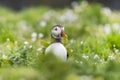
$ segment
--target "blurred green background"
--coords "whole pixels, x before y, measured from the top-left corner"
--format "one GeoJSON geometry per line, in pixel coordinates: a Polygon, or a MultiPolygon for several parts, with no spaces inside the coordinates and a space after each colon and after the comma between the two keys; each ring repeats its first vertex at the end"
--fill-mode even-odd
{"type": "MultiPolygon", "coordinates": [[[[120,13],[118,8],[108,7],[105,4],[103,5],[92,0],[90,1],[80,0],[82,1],[67,1],[70,4],[65,4],[63,8],[59,7],[54,8],[47,6],[43,5],[31,6],[24,5],[22,8],[13,7],[10,8],[9,4],[3,5],[1,1],[0,14],[0,80],[119,80],[120,78],[120,44],[119,39],[120,41],[120,13]],[[50,38],[52,26],[57,24],[63,25],[68,36],[69,44],[65,45],[70,55],[67,62],[63,62],[58,59],[53,55],[44,55],[44,51],[52,39],[50,38]]],[[[14,6],[15,2],[11,0],[8,0],[12,2],[10,4],[14,6]]],[[[55,1],[56,3],[60,1],[55,1]]],[[[6,2],[7,4],[7,0],[5,0],[6,2]]],[[[43,0],[46,1],[48,0],[43,0]]]]}

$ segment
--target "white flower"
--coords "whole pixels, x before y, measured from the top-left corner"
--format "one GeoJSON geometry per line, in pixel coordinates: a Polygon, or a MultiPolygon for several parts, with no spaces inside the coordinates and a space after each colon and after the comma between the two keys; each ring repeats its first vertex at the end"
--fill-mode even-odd
{"type": "Polygon", "coordinates": [[[37,33],[35,32],[34,31],[31,35],[31,39],[32,41],[36,41],[37,37],[37,33]]]}
{"type": "Polygon", "coordinates": [[[67,10],[64,14],[58,17],[58,20],[61,22],[73,22],[77,20],[78,19],[77,15],[72,12],[71,10],[67,10]]]}
{"type": "Polygon", "coordinates": [[[110,9],[111,8],[103,8],[102,11],[106,16],[110,16],[112,12],[110,9]]]}
{"type": "Polygon", "coordinates": [[[81,62],[80,60],[80,64],[83,64],[82,60],[81,62]]]}
{"type": "Polygon", "coordinates": [[[88,59],[90,57],[84,54],[82,56],[84,59],[88,59]]]}
{"type": "Polygon", "coordinates": [[[77,60],[75,60],[75,63],[79,63],[79,61],[77,60]]]}
{"type": "Polygon", "coordinates": [[[88,76],[86,76],[84,75],[80,77],[80,80],[90,80],[92,79],[88,76]]]}
{"type": "Polygon", "coordinates": [[[0,80],[3,80],[2,76],[0,76],[0,80]]]}
{"type": "Polygon", "coordinates": [[[71,38],[70,43],[74,43],[75,41],[76,40],[72,39],[71,38]]]}
{"type": "Polygon", "coordinates": [[[19,42],[15,41],[14,44],[17,45],[18,43],[19,42]]]}
{"type": "Polygon", "coordinates": [[[115,30],[119,30],[120,29],[120,25],[118,23],[114,23],[112,26],[113,29],[115,30]]]}
{"type": "Polygon", "coordinates": [[[33,46],[31,45],[29,46],[30,50],[33,46]]]}
{"type": "Polygon", "coordinates": [[[116,46],[114,43],[113,45],[114,49],[116,46]]]}
{"type": "Polygon", "coordinates": [[[52,15],[53,17],[55,12],[54,10],[49,10],[51,11],[46,12],[43,17],[45,20],[51,19],[52,15]]]}
{"type": "Polygon", "coordinates": [[[42,49],[44,48],[40,47],[36,50],[38,51],[42,51],[42,49]]]}
{"type": "Polygon", "coordinates": [[[30,43],[26,41],[25,40],[24,44],[27,45],[30,43]]]}
{"type": "Polygon", "coordinates": [[[104,63],[104,58],[99,60],[101,61],[99,62],[104,63]]]}
{"type": "Polygon", "coordinates": [[[10,45],[6,45],[6,46],[10,51],[11,49],[10,45]]]}
{"type": "Polygon", "coordinates": [[[47,22],[43,20],[43,21],[40,22],[40,26],[42,27],[46,27],[47,23],[47,22]]]}
{"type": "Polygon", "coordinates": [[[22,30],[27,31],[28,29],[26,22],[27,21],[20,21],[18,24],[18,25],[22,30]]]}
{"type": "Polygon", "coordinates": [[[108,25],[107,23],[104,27],[104,31],[106,34],[110,34],[111,30],[109,23],[108,25]]]}
{"type": "Polygon", "coordinates": [[[74,8],[78,6],[78,3],[75,1],[74,0],[71,4],[72,7],[74,8]]]}
{"type": "Polygon", "coordinates": [[[115,59],[114,54],[113,54],[109,56],[110,61],[111,60],[115,59]]]}
{"type": "Polygon", "coordinates": [[[99,57],[96,53],[94,56],[94,59],[98,59],[99,57]]]}
{"type": "Polygon", "coordinates": [[[117,53],[119,52],[119,49],[115,48],[114,47],[114,52],[117,53]]]}
{"type": "Polygon", "coordinates": [[[84,42],[82,41],[80,42],[81,46],[84,42]]]}
{"type": "Polygon", "coordinates": [[[11,39],[7,38],[6,41],[9,42],[10,40],[11,39]]]}
{"type": "Polygon", "coordinates": [[[26,47],[28,46],[23,46],[24,49],[28,48],[26,47]]]}
{"type": "Polygon", "coordinates": [[[45,36],[41,33],[39,33],[38,36],[39,38],[43,38],[45,36]]]}
{"type": "Polygon", "coordinates": [[[3,59],[7,59],[7,57],[4,53],[2,56],[3,59]]]}

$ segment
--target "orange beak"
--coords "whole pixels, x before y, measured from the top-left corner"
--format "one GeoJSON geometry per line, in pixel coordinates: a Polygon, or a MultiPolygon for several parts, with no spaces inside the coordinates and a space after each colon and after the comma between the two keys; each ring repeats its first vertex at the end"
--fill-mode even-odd
{"type": "Polygon", "coordinates": [[[67,34],[63,31],[65,30],[62,30],[61,35],[63,37],[67,37],[67,34]]]}

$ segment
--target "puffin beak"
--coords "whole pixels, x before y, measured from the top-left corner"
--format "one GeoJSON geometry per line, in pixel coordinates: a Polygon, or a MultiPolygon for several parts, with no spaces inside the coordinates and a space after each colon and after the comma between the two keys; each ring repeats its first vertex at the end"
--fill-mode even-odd
{"type": "Polygon", "coordinates": [[[65,30],[62,30],[61,35],[63,37],[67,37],[67,34],[63,31],[65,30]]]}

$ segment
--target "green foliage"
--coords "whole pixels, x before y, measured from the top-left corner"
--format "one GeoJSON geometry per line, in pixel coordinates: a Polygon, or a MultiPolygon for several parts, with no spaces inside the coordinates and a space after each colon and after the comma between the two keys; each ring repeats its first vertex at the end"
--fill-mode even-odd
{"type": "Polygon", "coordinates": [[[5,8],[0,8],[0,64],[0,80],[22,80],[20,79],[27,80],[119,80],[120,78],[120,68],[119,70],[120,62],[119,64],[120,56],[120,44],[119,40],[120,40],[119,34],[120,26],[118,15],[119,12],[113,12],[109,9],[103,8],[101,5],[97,4],[89,4],[86,2],[82,1],[82,2],[75,5],[70,9],[67,8],[62,10],[53,10],[49,8],[42,7],[26,9],[20,12],[16,12],[9,10],[5,8]],[[52,26],[58,24],[60,24],[64,26],[65,26],[65,32],[67,33],[68,37],[62,40],[65,42],[63,42],[68,51],[69,55],[68,61],[64,62],[58,59],[53,55],[52,54],[48,55],[45,55],[44,52],[47,46],[50,44],[51,40],[50,36],[52,26]],[[117,17],[117,21],[116,23],[116,19],[117,17]]]}

